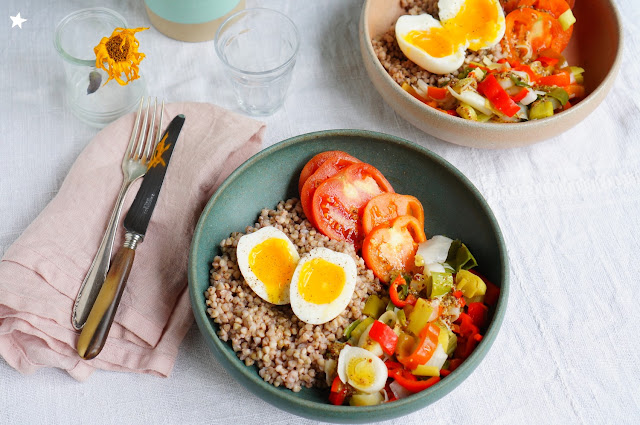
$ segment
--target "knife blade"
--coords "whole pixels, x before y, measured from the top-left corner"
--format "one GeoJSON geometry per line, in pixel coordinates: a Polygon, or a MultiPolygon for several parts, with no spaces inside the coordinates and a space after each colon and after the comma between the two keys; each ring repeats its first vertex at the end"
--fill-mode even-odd
{"type": "Polygon", "coordinates": [[[169,162],[185,120],[184,115],[180,114],[173,119],[156,147],[141,185],[124,220],[125,240],[123,245],[116,254],[108,273],[79,337],[76,348],[79,355],[86,360],[91,359],[98,355],[104,346],[133,263],[137,246],[143,241],[150,220],[160,193],[169,162]]]}

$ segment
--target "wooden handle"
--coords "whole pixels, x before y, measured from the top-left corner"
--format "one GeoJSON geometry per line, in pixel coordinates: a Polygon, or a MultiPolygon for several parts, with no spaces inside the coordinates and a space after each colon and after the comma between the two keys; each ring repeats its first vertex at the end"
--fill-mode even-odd
{"type": "Polygon", "coordinates": [[[117,253],[113,261],[103,285],[91,310],[77,342],[77,352],[83,358],[88,360],[97,356],[103,348],[115,315],[131,269],[135,255],[135,250],[130,248],[122,247],[117,253]]]}

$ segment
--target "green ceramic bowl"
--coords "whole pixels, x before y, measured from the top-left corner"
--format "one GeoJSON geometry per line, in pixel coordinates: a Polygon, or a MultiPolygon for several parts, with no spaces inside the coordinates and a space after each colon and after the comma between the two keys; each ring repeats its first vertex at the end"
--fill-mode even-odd
{"type": "Polygon", "coordinates": [[[498,224],[487,203],[468,179],[449,163],[433,153],[411,142],[389,135],[358,130],[331,130],[297,136],[267,148],[249,159],[230,175],[208,202],[195,229],[189,260],[189,289],[194,315],[201,332],[214,355],[231,375],[256,395],[277,407],[303,417],[330,422],[361,423],[391,419],[422,409],[447,394],[464,380],[482,360],[490,348],[499,330],[507,306],[508,290],[508,261],[506,248],[498,224]],[[299,174],[306,162],[316,154],[328,150],[342,150],[378,168],[387,178],[397,192],[414,195],[422,202],[425,209],[425,230],[428,237],[441,234],[464,241],[476,256],[481,271],[502,289],[495,313],[484,337],[474,352],[461,366],[435,386],[404,399],[382,405],[365,407],[333,406],[329,404],[327,391],[306,388],[297,393],[281,387],[277,388],[260,379],[255,366],[247,367],[237,357],[230,345],[217,338],[217,325],[207,316],[204,293],[209,285],[209,274],[212,260],[219,252],[219,242],[235,231],[241,231],[255,222],[262,208],[274,208],[279,201],[298,196],[297,185],[299,174]]]}

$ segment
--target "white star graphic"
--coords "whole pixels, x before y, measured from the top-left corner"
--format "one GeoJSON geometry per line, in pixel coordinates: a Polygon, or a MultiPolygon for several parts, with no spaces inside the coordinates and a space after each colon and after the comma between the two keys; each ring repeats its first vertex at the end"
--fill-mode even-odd
{"type": "Polygon", "coordinates": [[[23,23],[28,20],[23,18],[22,18],[19,12],[16,16],[10,16],[10,18],[12,21],[12,28],[16,26],[17,26],[20,28],[22,28],[22,23],[23,23]]]}

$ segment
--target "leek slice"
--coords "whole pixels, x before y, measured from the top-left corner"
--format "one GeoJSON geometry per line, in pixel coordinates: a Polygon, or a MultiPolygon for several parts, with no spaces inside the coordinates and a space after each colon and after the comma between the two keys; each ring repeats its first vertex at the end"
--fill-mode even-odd
{"type": "Polygon", "coordinates": [[[484,114],[490,116],[494,113],[487,107],[485,103],[486,99],[479,94],[473,91],[464,91],[459,94],[454,91],[451,87],[447,86],[447,88],[454,97],[462,102],[467,104],[471,106],[478,111],[484,114]]]}
{"type": "Polygon", "coordinates": [[[571,9],[568,9],[568,10],[561,14],[558,19],[562,27],[563,31],[567,31],[568,28],[576,22],[576,18],[573,14],[571,9]]]}
{"type": "Polygon", "coordinates": [[[457,108],[456,107],[456,111],[462,118],[473,121],[477,121],[477,114],[475,110],[469,105],[465,103],[461,102],[457,108]]]}
{"type": "Polygon", "coordinates": [[[554,110],[553,103],[549,100],[544,99],[534,103],[531,107],[529,112],[529,116],[530,120],[546,118],[551,116],[554,114],[554,110]]]}
{"type": "Polygon", "coordinates": [[[557,87],[550,92],[549,91],[549,96],[550,96],[558,100],[561,104],[563,107],[569,100],[569,95],[563,88],[557,87]]]}
{"type": "Polygon", "coordinates": [[[384,401],[384,397],[380,391],[371,394],[365,393],[359,393],[353,394],[349,400],[349,406],[372,406],[380,404],[384,401]]]}

